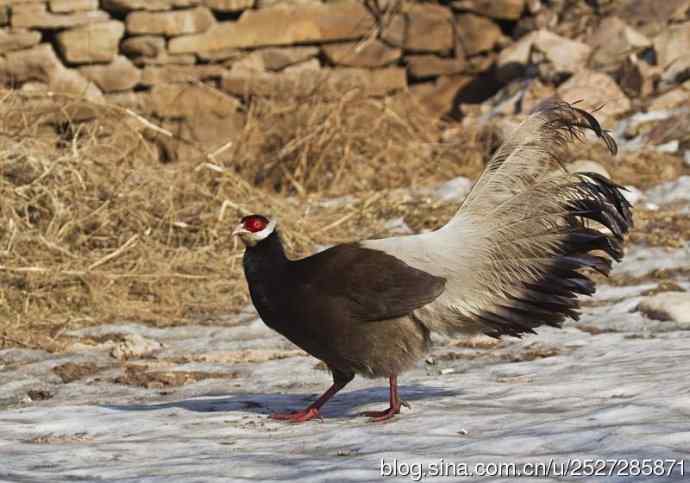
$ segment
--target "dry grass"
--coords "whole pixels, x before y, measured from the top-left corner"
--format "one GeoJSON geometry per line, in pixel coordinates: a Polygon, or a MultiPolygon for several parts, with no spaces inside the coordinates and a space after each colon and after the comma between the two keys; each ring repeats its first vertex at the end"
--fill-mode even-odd
{"type": "MultiPolygon", "coordinates": [[[[298,257],[321,245],[388,234],[383,222],[400,217],[414,230],[438,227],[452,215],[457,206],[410,194],[408,187],[442,181],[459,175],[478,176],[489,153],[486,132],[457,131],[450,142],[440,142],[442,127],[431,121],[412,99],[403,95],[375,101],[350,92],[334,100],[333,95],[299,100],[255,100],[246,105],[246,121],[238,141],[225,147],[221,157],[205,153],[202,146],[191,146],[199,155],[161,163],[159,136],[168,136],[153,123],[115,106],[96,105],[74,98],[32,95],[0,91],[0,345],[62,350],[69,341],[64,332],[82,326],[130,320],[160,325],[212,321],[249,303],[241,266],[242,249],[230,235],[238,217],[250,211],[277,215],[290,253],[298,257]],[[326,200],[348,194],[346,202],[323,204],[326,200]]],[[[655,163],[645,159],[642,167],[620,177],[621,162],[585,147],[578,157],[601,158],[617,180],[642,185],[653,180],[638,176],[640,171],[656,178],[673,177],[677,172],[652,173],[655,163]]],[[[659,230],[683,220],[661,223],[659,230]]]]}
{"type": "Polygon", "coordinates": [[[630,243],[643,244],[649,246],[656,246],[672,248],[683,248],[690,239],[690,217],[686,214],[679,210],[675,210],[669,207],[665,207],[661,209],[653,210],[635,209],[636,230],[630,235],[630,243]]]}
{"type": "Polygon", "coordinates": [[[397,96],[383,100],[360,97],[353,90],[337,101],[327,102],[318,97],[304,99],[300,102],[280,100],[264,100],[253,103],[244,137],[252,141],[238,148],[233,155],[233,165],[243,177],[258,185],[285,195],[316,193],[320,195],[341,195],[356,192],[388,189],[412,185],[432,179],[445,179],[458,172],[459,165],[474,165],[475,172],[481,169],[481,156],[470,157],[478,151],[463,152],[456,147],[438,143],[439,127],[409,96],[397,96]]]}
{"type": "Polygon", "coordinates": [[[680,157],[655,151],[654,146],[646,146],[638,151],[623,151],[615,155],[610,154],[601,143],[587,143],[576,146],[572,160],[581,159],[595,160],[605,167],[615,182],[625,185],[633,185],[641,189],[646,189],[661,183],[676,179],[682,175],[690,174],[690,170],[680,157]]]}
{"type": "Polygon", "coordinates": [[[439,130],[406,98],[384,101],[349,98],[334,102],[315,99],[306,104],[256,102],[248,107],[248,119],[241,140],[219,162],[211,156],[165,164],[159,162],[155,144],[149,142],[152,127],[117,107],[90,104],[80,100],[5,92],[0,103],[0,325],[0,347],[14,345],[61,350],[66,329],[129,319],[162,325],[202,320],[237,310],[249,302],[241,270],[241,251],[230,235],[238,215],[248,211],[278,214],[289,249],[295,256],[308,252],[316,244],[328,244],[365,235],[383,234],[380,222],[394,216],[406,216],[414,227],[437,225],[447,215],[441,210],[440,219],[421,215],[420,201],[403,197],[391,188],[440,180],[481,169],[481,157],[468,140],[463,150],[437,143],[439,130]],[[352,203],[332,208],[318,207],[318,199],[345,193],[355,194],[352,203]]]}

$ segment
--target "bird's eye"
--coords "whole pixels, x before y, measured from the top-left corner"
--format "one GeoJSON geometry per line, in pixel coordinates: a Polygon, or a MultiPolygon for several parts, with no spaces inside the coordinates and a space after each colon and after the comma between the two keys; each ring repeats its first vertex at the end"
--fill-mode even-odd
{"type": "Polygon", "coordinates": [[[249,231],[253,233],[259,232],[265,228],[268,224],[268,220],[262,217],[256,216],[251,216],[246,218],[243,222],[244,227],[249,231]]]}

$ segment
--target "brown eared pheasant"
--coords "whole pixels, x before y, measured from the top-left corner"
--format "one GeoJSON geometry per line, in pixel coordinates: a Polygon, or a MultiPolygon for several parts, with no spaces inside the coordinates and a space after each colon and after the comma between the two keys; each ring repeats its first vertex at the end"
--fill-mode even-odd
{"type": "Polygon", "coordinates": [[[585,130],[593,131],[614,154],[617,145],[591,114],[562,101],[552,99],[542,102],[497,151],[455,215],[445,226],[428,233],[341,244],[303,259],[288,259],[274,221],[262,215],[245,216],[234,232],[246,245],[243,264],[253,302],[265,324],[329,366],[334,384],[310,406],[297,412],[272,414],[273,419],[301,422],[320,417],[319,409],[358,374],[371,378],[388,377],[390,385],[390,408],[364,413],[379,422],[399,413],[402,402],[398,394],[397,376],[415,365],[430,348],[430,333],[457,334],[486,334],[493,337],[523,335],[542,325],[559,327],[566,318],[578,319],[579,296],[594,294],[595,284],[586,274],[593,271],[608,275],[613,260],[621,261],[623,236],[632,226],[631,210],[618,185],[596,173],[567,173],[562,167],[563,148],[570,142],[583,139],[585,130]]]}

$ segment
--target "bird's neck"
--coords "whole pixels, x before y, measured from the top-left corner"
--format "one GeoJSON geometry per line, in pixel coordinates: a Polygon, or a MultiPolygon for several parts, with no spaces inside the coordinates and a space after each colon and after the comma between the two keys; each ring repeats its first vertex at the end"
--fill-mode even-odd
{"type": "Polygon", "coordinates": [[[269,236],[252,247],[247,247],[244,256],[244,268],[248,279],[271,274],[275,276],[281,273],[287,266],[289,260],[286,256],[280,236],[275,230],[269,236]]]}

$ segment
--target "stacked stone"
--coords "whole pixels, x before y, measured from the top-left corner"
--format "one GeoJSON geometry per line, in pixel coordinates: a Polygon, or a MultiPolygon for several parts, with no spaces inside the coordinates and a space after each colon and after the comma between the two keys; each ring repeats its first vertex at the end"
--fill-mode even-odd
{"type": "MultiPolygon", "coordinates": [[[[208,83],[233,96],[268,95],[291,91],[293,95],[307,95],[318,86],[326,85],[336,88],[362,87],[369,94],[378,96],[406,88],[408,79],[425,80],[468,72],[477,65],[467,62],[467,57],[489,52],[506,40],[499,28],[489,17],[518,19],[524,8],[524,0],[500,0],[496,2],[454,2],[453,9],[430,3],[403,2],[397,12],[384,18],[376,18],[365,3],[353,0],[323,3],[319,1],[181,0],[0,0],[0,52],[3,64],[0,68],[4,81],[20,86],[30,81],[32,89],[44,88],[100,99],[105,95],[118,100],[133,98],[118,93],[151,91],[151,98],[166,98],[153,92],[157,87],[172,83],[208,83]]],[[[152,112],[159,114],[169,108],[153,105],[152,112]]]]}
{"type": "MultiPolygon", "coordinates": [[[[317,91],[340,95],[354,88],[369,96],[382,96],[409,88],[435,116],[447,113],[461,104],[463,114],[472,114],[472,107],[529,77],[535,80],[520,96],[522,104],[555,92],[572,97],[590,97],[594,85],[608,114],[615,115],[630,108],[629,96],[646,96],[661,85],[668,93],[665,106],[687,99],[687,81],[690,63],[686,50],[690,43],[689,0],[669,0],[649,11],[656,15],[665,15],[663,25],[674,23],[670,28],[651,29],[644,5],[655,1],[636,2],[630,9],[628,0],[600,2],[620,6],[592,32],[567,33],[568,27],[560,24],[558,5],[567,3],[555,0],[457,0],[440,2],[397,0],[0,0],[0,80],[25,90],[65,93],[124,105],[182,128],[185,120],[201,133],[222,132],[221,126],[241,125],[241,104],[246,96],[279,96],[306,97],[317,91]],[[653,48],[659,64],[651,69],[641,54],[653,48]],[[647,26],[636,31],[634,22],[647,26]]],[[[495,99],[488,109],[511,110],[514,106],[495,99]]]]}

